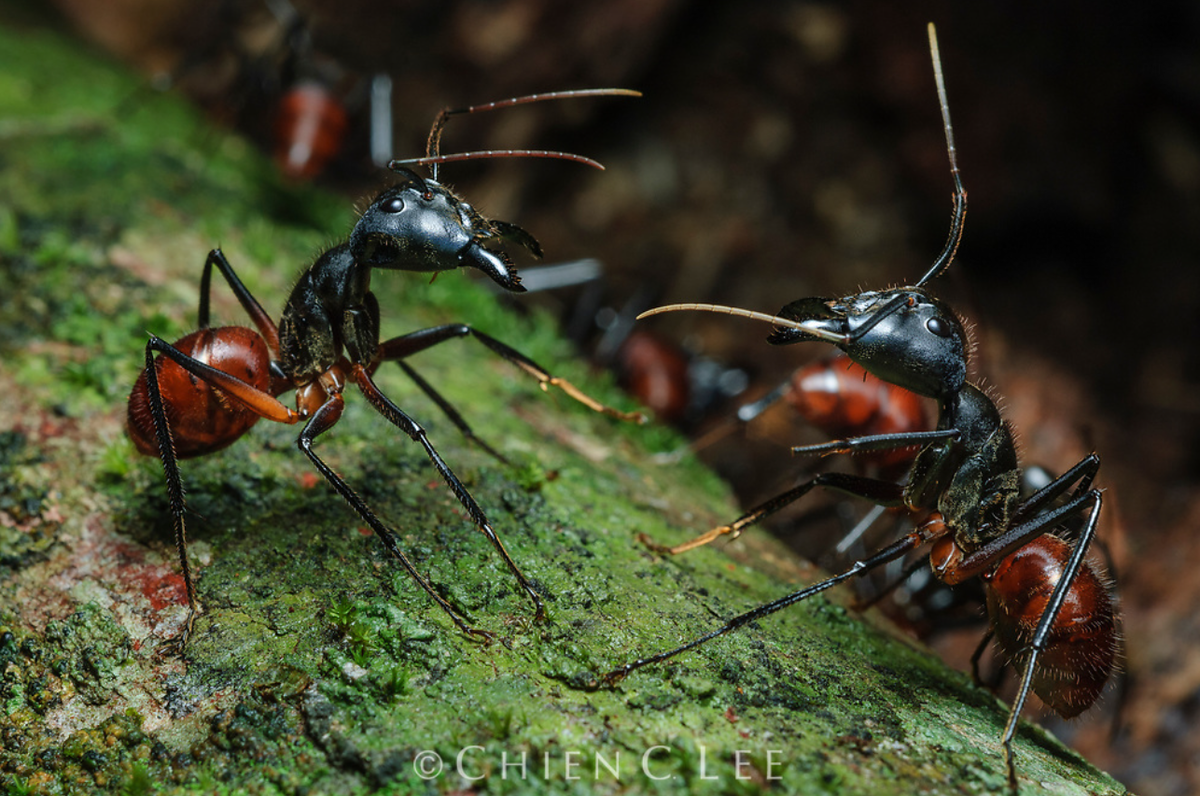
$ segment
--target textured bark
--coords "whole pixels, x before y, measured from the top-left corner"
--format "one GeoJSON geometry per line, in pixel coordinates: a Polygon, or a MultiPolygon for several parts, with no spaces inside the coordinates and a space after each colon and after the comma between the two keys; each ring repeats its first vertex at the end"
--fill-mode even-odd
{"type": "MultiPolygon", "coordinates": [[[[681,442],[662,428],[620,425],[536,384],[467,339],[424,353],[413,362],[515,466],[504,466],[464,440],[394,367],[380,372],[383,389],[429,428],[432,439],[490,516],[518,563],[546,594],[550,621],[537,625],[508,571],[470,523],[419,449],[352,394],[343,421],[317,447],[399,535],[402,545],[450,601],[505,642],[484,646],[464,638],[398,568],[294,447],[295,428],[262,423],[230,450],[183,464],[202,615],[185,657],[160,659],[153,651],[178,628],[185,612],[158,461],[139,456],[123,434],[124,398],[140,367],[147,330],[171,340],[193,325],[200,265],[218,242],[265,307],[278,308],[295,273],[327,242],[347,234],[353,219],[346,201],[283,185],[247,146],[213,131],[178,102],[40,32],[0,32],[0,256],[6,285],[0,300],[0,389],[8,398],[0,439],[0,780],[12,793],[248,789],[266,793],[447,792],[1003,792],[1005,775],[998,740],[1008,708],[872,615],[858,616],[834,592],[598,692],[578,687],[600,671],[705,632],[724,617],[785,593],[816,575],[755,531],[735,543],[665,561],[634,543],[638,531],[672,543],[737,514],[722,483],[692,460],[662,465],[651,455],[681,442]]],[[[464,275],[382,274],[375,277],[387,335],[446,321],[468,321],[615,403],[628,400],[586,374],[545,318],[516,319],[464,275]]],[[[1119,792],[1122,788],[1032,725],[1023,727],[1016,747],[1023,792],[1119,792]]],[[[241,323],[236,302],[215,282],[220,321],[241,323]]]]}

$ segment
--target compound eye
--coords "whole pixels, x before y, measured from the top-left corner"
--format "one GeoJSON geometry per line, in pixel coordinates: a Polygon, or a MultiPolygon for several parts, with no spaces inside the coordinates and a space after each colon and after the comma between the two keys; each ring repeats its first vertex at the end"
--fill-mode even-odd
{"type": "Polygon", "coordinates": [[[952,335],[952,329],[950,324],[945,320],[939,316],[934,316],[927,320],[926,327],[931,333],[939,337],[948,338],[952,335]]]}
{"type": "Polygon", "coordinates": [[[395,197],[384,204],[383,211],[389,213],[399,213],[403,211],[405,207],[403,199],[399,197],[395,197]]]}

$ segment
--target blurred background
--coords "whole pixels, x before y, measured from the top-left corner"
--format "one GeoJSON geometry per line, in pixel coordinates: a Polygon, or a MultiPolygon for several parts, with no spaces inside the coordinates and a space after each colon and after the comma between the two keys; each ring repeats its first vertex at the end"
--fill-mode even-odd
{"type": "MultiPolygon", "coordinates": [[[[1102,454],[1106,508],[1101,527],[1125,611],[1126,671],[1099,706],[1074,723],[1046,722],[1081,752],[1141,794],[1188,794],[1200,789],[1200,626],[1195,609],[1200,594],[1200,168],[1200,6],[1186,2],[1093,5],[846,2],[685,3],[680,0],[370,2],[363,0],[57,0],[49,4],[4,0],[2,23],[65,28],[145,74],[147,90],[184,92],[220,124],[238,128],[275,157],[290,180],[311,180],[360,201],[389,180],[372,159],[420,156],[437,110],[535,92],[614,85],[642,90],[644,99],[573,100],[453,119],[445,130],[442,151],[514,147],[565,150],[599,158],[606,173],[554,161],[494,160],[444,166],[440,174],[488,216],[517,222],[539,238],[551,263],[559,252],[587,252],[586,279],[520,299],[558,315],[583,355],[610,369],[688,434],[749,505],[784,490],[815,467],[848,466],[791,459],[789,446],[826,438],[781,404],[744,427],[728,422],[738,406],[764,395],[800,366],[829,352],[822,346],[770,348],[765,325],[689,312],[631,325],[635,312],[663,302],[714,302],[773,312],[795,297],[844,294],[916,280],[940,250],[949,224],[951,184],[924,26],[936,22],[970,213],[958,261],[932,288],[975,325],[975,377],[991,386],[1019,434],[1025,460],[1061,472],[1093,448],[1102,454]],[[308,113],[320,134],[302,133],[308,113]]],[[[898,620],[964,669],[984,628],[975,594],[948,595],[906,584],[882,603],[898,620]]],[[[772,524],[803,555],[836,567],[838,540],[865,509],[816,497],[772,524]]]]}

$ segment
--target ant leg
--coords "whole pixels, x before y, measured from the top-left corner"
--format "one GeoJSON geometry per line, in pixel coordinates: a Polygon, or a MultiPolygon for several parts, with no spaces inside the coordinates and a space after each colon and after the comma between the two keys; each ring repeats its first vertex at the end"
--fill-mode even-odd
{"type": "Polygon", "coordinates": [[[275,323],[240,280],[220,249],[216,248],[211,250],[206,260],[202,271],[198,315],[198,328],[205,328],[209,326],[210,314],[209,303],[211,288],[211,270],[214,265],[218,268],[241,305],[250,317],[258,331],[266,341],[272,354],[279,355],[279,333],[275,323]]]}
{"type": "Polygon", "coordinates": [[[640,412],[624,412],[603,404],[584,393],[565,379],[554,376],[524,355],[496,339],[465,324],[451,324],[420,330],[381,343],[380,350],[385,359],[396,359],[406,357],[451,339],[468,336],[473,336],[492,351],[538,380],[543,390],[552,386],[560,389],[572,398],[595,411],[618,419],[632,421],[640,424],[646,422],[646,417],[640,412]]]}
{"type": "Polygon", "coordinates": [[[1072,484],[1079,481],[1071,499],[1077,498],[1089,490],[1100,466],[1100,458],[1093,452],[1061,476],[1035,493],[1019,505],[1014,513],[1013,522],[1017,523],[1040,512],[1048,504],[1065,493],[1072,484]]]}
{"type": "MultiPolygon", "coordinates": [[[[491,446],[475,434],[473,430],[457,409],[428,382],[407,363],[401,359],[395,359],[396,363],[406,374],[442,411],[446,416],[459,430],[468,441],[473,443],[504,465],[512,466],[510,461],[491,446]]],[[[373,376],[375,365],[367,368],[369,374],[373,376]]],[[[387,361],[386,353],[384,358],[378,361],[387,361]]]]}
{"type": "Polygon", "coordinates": [[[340,418],[345,404],[341,394],[333,394],[312,416],[302,430],[297,442],[298,446],[333,487],[371,528],[391,554],[396,558],[414,581],[422,587],[463,633],[480,638],[489,642],[495,637],[492,633],[470,626],[416,569],[397,544],[395,537],[344,480],[317,455],[312,446],[316,438],[334,425],[340,418]]]}
{"type": "Polygon", "coordinates": [[[959,438],[960,430],[952,428],[928,431],[903,432],[855,437],[811,445],[792,447],[793,455],[817,455],[822,456],[842,453],[851,454],[859,452],[894,449],[920,445],[923,446],[936,441],[959,438]]]}
{"type": "Polygon", "coordinates": [[[727,534],[732,540],[738,537],[745,529],[799,499],[817,485],[871,500],[878,505],[886,507],[903,507],[903,486],[892,483],[845,473],[823,473],[811,480],[764,502],[729,524],[715,527],[693,539],[673,547],[659,544],[644,533],[638,535],[639,541],[656,552],[666,555],[676,555],[707,544],[727,534]]]}
{"type": "MultiPolygon", "coordinates": [[[[886,510],[884,506],[876,505],[839,541],[835,548],[835,552],[839,554],[845,554],[866,532],[886,510]]],[[[887,590],[898,587],[899,581],[887,590]]],[[[908,577],[912,572],[908,572],[902,577],[908,577]]]]}
{"type": "Polygon", "coordinates": [[[184,493],[173,441],[160,390],[155,360],[153,341],[157,339],[152,337],[145,350],[145,367],[149,404],[154,424],[158,448],[165,475],[175,540],[185,587],[189,610],[183,627],[178,636],[162,645],[156,651],[156,656],[180,655],[193,630],[198,610],[195,597],[195,589],[187,554],[184,493]]]}
{"type": "Polygon", "coordinates": [[[373,382],[363,365],[354,364],[351,377],[374,408],[390,422],[423,446],[427,455],[467,513],[500,555],[521,586],[535,606],[535,622],[545,619],[545,610],[541,597],[517,566],[500,539],[490,524],[484,512],[458,478],[444,461],[428,439],[424,429],[383,394],[373,382]]]}
{"type": "Polygon", "coordinates": [[[740,406],[735,413],[736,420],[743,424],[748,423],[755,419],[769,408],[780,401],[792,388],[792,383],[790,377],[758,399],[740,406]]]}
{"type": "Polygon", "coordinates": [[[674,649],[646,658],[633,661],[602,676],[601,681],[607,685],[614,685],[636,669],[663,661],[699,646],[710,640],[804,600],[855,576],[862,575],[877,567],[904,556],[921,545],[947,533],[946,525],[940,523],[926,523],[869,558],[855,562],[851,567],[842,572],[778,600],[766,604],[735,617],[717,629],[674,649]]]}
{"type": "MultiPolygon", "coordinates": [[[[1025,524],[1042,533],[1058,524],[1063,513],[1076,514],[1091,507],[1090,514],[1074,550],[1044,610],[1028,647],[1028,655],[1017,695],[1013,702],[1002,740],[1008,771],[1009,786],[1015,794],[1017,787],[1017,777],[1012,746],[1021,712],[1031,687],[1038,657],[1046,648],[1052,626],[1064,602],[1070,587],[1083,562],[1092,539],[1102,506],[1102,496],[1098,490],[1092,490],[1067,503],[1060,512],[1048,512],[1050,519],[1025,524]]],[[[1023,526],[1019,526],[1013,531],[1020,531],[1023,526]]]]}
{"type": "MultiPolygon", "coordinates": [[[[929,564],[926,558],[919,558],[906,566],[899,576],[884,585],[874,596],[864,601],[855,601],[853,608],[858,611],[865,611],[875,606],[909,579],[918,571],[929,564]]],[[[883,507],[875,507],[880,509],[883,507]]]]}
{"type": "Polygon", "coordinates": [[[288,407],[270,394],[262,391],[233,376],[185,354],[151,333],[147,344],[148,360],[150,350],[155,350],[173,360],[183,368],[196,377],[212,384],[263,418],[277,422],[294,424],[303,419],[301,415],[288,407]]]}
{"type": "MultiPolygon", "coordinates": [[[[995,631],[989,627],[977,646],[970,659],[972,679],[973,684],[978,687],[985,687],[985,683],[980,672],[980,662],[983,655],[994,637],[995,631]]],[[[1003,668],[1001,668],[999,675],[996,679],[996,685],[1003,674],[1003,668]]]]}
{"type": "Polygon", "coordinates": [[[152,334],[145,347],[145,367],[148,402],[155,430],[156,441],[166,480],[176,546],[184,579],[189,611],[184,627],[177,637],[160,647],[157,654],[161,656],[181,654],[192,632],[199,610],[196,603],[195,588],[187,553],[184,492],[174,444],[159,382],[156,352],[168,357],[194,376],[215,385],[259,415],[280,422],[296,423],[301,417],[273,397],[234,377],[184,354],[152,334]]]}
{"type": "MultiPolygon", "coordinates": [[[[1031,688],[1038,658],[1046,648],[1052,628],[1093,539],[1102,504],[1102,494],[1097,490],[1091,489],[1086,493],[1072,497],[1066,504],[1036,515],[1032,519],[1016,524],[1000,536],[970,553],[945,563],[938,571],[939,576],[951,585],[988,571],[1001,559],[1081,513],[1090,510],[1074,549],[1043,609],[1036,628],[1025,651],[1016,663],[1024,666],[1017,695],[1013,702],[1002,738],[1010,786],[1015,792],[1017,785],[1015,764],[1012,747],[1020,715],[1031,688]]],[[[1093,473],[1087,472],[1093,457],[1088,457],[1058,481],[1083,472],[1089,484],[1093,473]]],[[[1036,494],[1042,496],[1052,485],[1036,494]]]]}
{"type": "Polygon", "coordinates": [[[422,391],[434,402],[469,441],[477,445],[487,453],[503,464],[511,466],[511,462],[490,445],[475,434],[473,430],[459,412],[430,384],[422,377],[407,363],[399,360],[397,364],[422,391]]]}
{"type": "Polygon", "coordinates": [[[763,396],[738,408],[734,417],[716,424],[706,432],[675,452],[669,455],[673,461],[677,461],[687,451],[697,453],[725,437],[736,429],[745,427],[769,408],[780,401],[791,390],[791,379],[778,385],[763,396]]]}

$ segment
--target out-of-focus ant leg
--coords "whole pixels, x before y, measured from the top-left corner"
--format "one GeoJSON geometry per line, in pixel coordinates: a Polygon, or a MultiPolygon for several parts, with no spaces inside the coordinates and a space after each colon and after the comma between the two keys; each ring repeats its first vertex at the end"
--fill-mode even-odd
{"type": "MultiPolygon", "coordinates": [[[[639,540],[649,548],[663,554],[675,555],[710,543],[723,536],[735,539],[746,529],[797,500],[809,492],[813,486],[821,485],[869,499],[870,494],[842,487],[838,478],[854,479],[854,483],[884,484],[898,488],[894,483],[838,473],[826,473],[770,499],[753,508],[731,523],[715,527],[693,539],[676,546],[661,545],[645,534],[639,534],[639,540]]],[[[825,444],[792,448],[794,453],[841,453],[855,451],[894,448],[944,439],[954,435],[955,431],[935,430],[936,431],[887,434],[833,441],[825,444]]],[[[875,501],[879,506],[902,507],[903,503],[886,503],[875,501]]]]}
{"type": "Polygon", "coordinates": [[[639,412],[624,412],[603,404],[580,390],[564,378],[554,376],[532,360],[498,340],[465,324],[449,324],[416,331],[381,343],[380,348],[384,360],[402,359],[448,340],[469,336],[473,337],[499,356],[537,379],[543,390],[556,387],[578,402],[599,413],[622,420],[645,423],[645,416],[639,412]]]}

